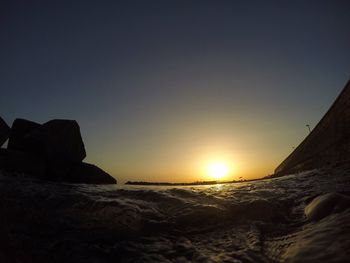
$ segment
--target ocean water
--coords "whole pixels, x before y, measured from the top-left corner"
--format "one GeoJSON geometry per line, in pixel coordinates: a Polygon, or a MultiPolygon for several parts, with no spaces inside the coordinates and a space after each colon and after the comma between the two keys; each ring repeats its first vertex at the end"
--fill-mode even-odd
{"type": "Polygon", "coordinates": [[[91,263],[106,262],[349,262],[350,256],[350,175],[348,170],[339,168],[331,170],[315,170],[278,178],[247,182],[207,186],[156,187],[112,185],[106,186],[64,184],[0,175],[0,263],[81,262],[91,263]]]}

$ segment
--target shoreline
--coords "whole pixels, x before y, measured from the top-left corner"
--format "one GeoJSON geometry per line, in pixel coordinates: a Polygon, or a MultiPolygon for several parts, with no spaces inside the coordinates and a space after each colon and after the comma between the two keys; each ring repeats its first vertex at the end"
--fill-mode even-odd
{"type": "Polygon", "coordinates": [[[208,185],[227,184],[240,183],[245,182],[256,181],[258,180],[269,179],[264,177],[263,178],[251,179],[242,180],[224,181],[206,181],[200,182],[180,183],[160,182],[141,182],[135,181],[137,182],[129,181],[125,183],[124,184],[124,185],[128,185],[147,186],[193,186],[208,185]]]}

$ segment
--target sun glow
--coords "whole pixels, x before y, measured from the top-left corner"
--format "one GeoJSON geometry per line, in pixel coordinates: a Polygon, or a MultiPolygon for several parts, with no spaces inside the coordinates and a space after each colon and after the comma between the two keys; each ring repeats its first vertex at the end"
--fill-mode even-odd
{"type": "Polygon", "coordinates": [[[208,175],[212,178],[218,180],[222,179],[227,175],[229,170],[227,165],[221,162],[216,162],[208,165],[207,170],[208,175]]]}

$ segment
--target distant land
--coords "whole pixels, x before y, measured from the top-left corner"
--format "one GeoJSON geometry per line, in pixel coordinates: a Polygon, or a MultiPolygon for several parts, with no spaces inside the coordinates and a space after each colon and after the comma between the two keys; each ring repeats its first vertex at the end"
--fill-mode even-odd
{"type": "Polygon", "coordinates": [[[252,179],[247,179],[249,180],[244,179],[240,180],[224,181],[214,181],[216,180],[210,181],[202,181],[186,183],[180,183],[160,182],[152,182],[134,181],[128,181],[124,184],[127,185],[137,185],[156,186],[191,186],[206,185],[225,184],[236,183],[254,181],[259,180],[266,179],[265,176],[264,178],[252,179]]]}

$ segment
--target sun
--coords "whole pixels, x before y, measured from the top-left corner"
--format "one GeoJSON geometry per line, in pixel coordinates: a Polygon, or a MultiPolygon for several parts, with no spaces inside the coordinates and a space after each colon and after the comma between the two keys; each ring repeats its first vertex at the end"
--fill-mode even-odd
{"type": "Polygon", "coordinates": [[[221,162],[216,162],[208,165],[207,170],[208,175],[212,178],[218,180],[222,179],[227,175],[229,170],[227,165],[221,162]]]}

